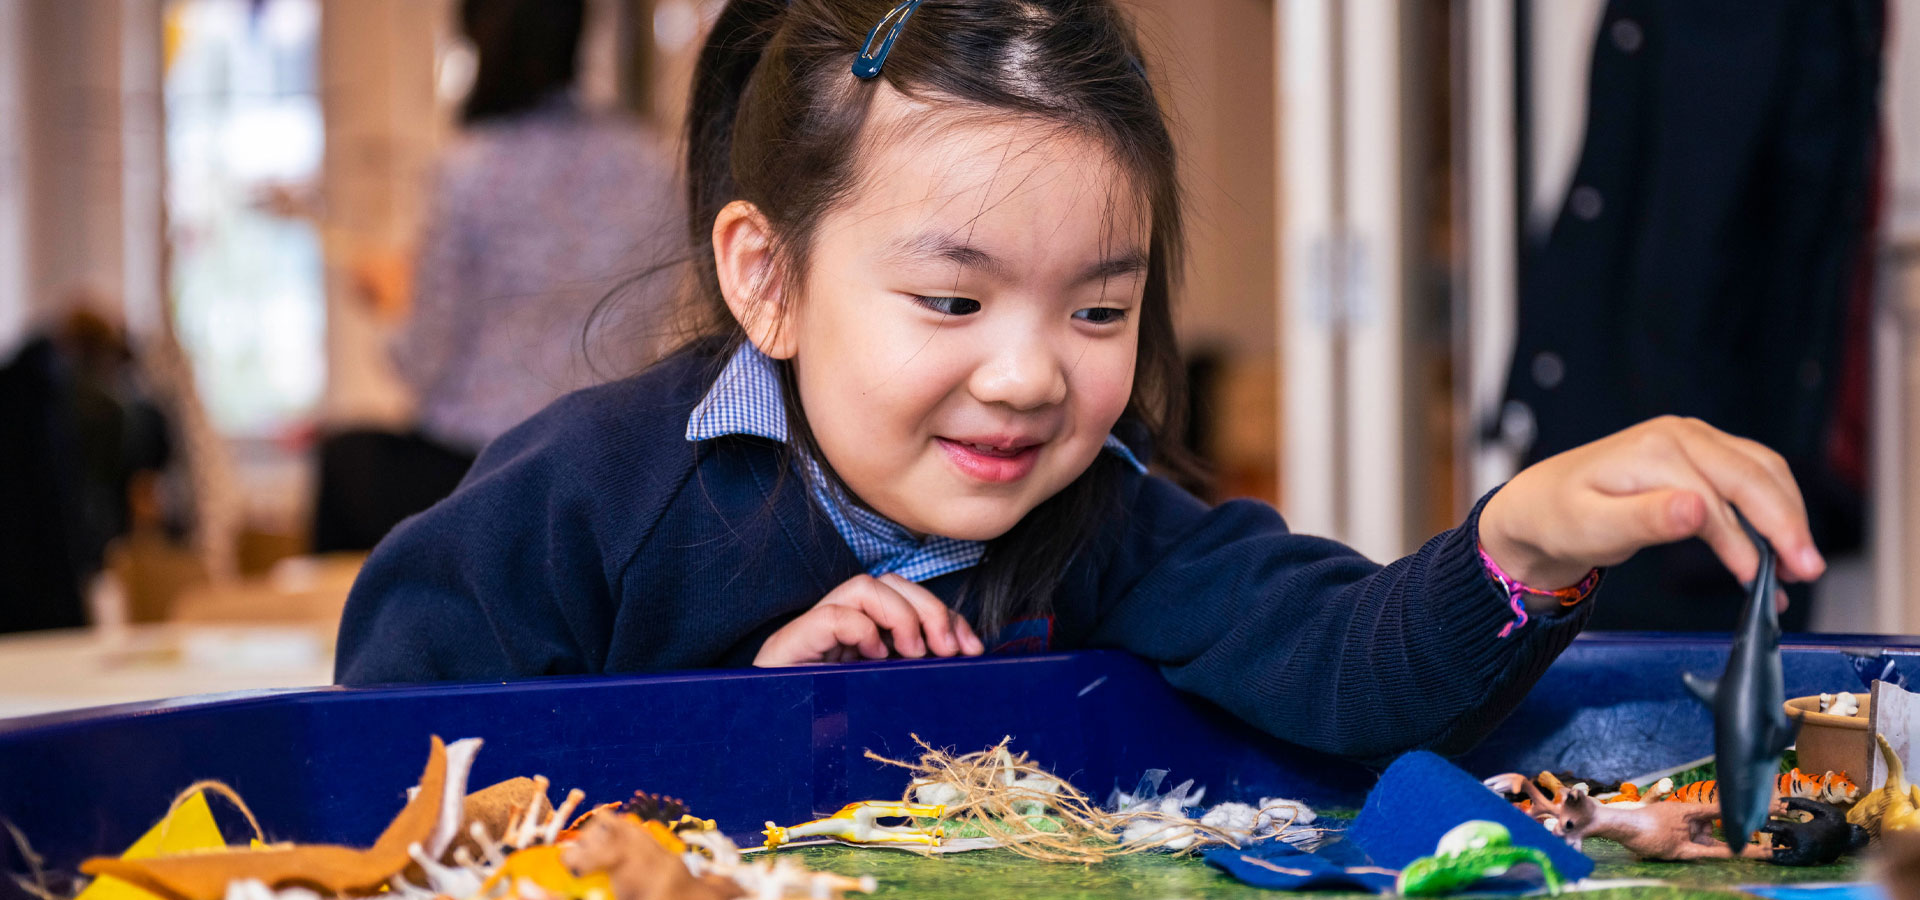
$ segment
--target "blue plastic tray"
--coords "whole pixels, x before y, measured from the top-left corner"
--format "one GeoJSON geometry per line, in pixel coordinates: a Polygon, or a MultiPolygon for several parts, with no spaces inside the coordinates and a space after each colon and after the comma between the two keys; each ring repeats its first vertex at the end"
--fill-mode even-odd
{"type": "MultiPolygon", "coordinates": [[[[177,790],[200,778],[222,779],[243,794],[273,838],[366,845],[397,810],[424,763],[428,735],[485,738],[470,781],[475,787],[517,775],[545,774],[559,789],[582,788],[593,802],[618,799],[638,789],[676,795],[735,835],[752,835],[765,820],[798,821],[855,800],[898,797],[905,774],[863,758],[865,749],[904,760],[918,755],[909,734],[964,751],[983,748],[1010,734],[1018,748],[1098,797],[1156,767],[1207,786],[1209,800],[1288,796],[1319,805],[1356,807],[1372,779],[1368,770],[1261,735],[1216,708],[1169,688],[1152,668],[1123,653],[1097,652],[962,661],[900,662],[764,671],[551,679],[511,683],[263,692],[138,704],[0,721],[0,813],[24,831],[50,868],[70,871],[86,856],[121,851],[158,817],[177,790]]],[[[1623,778],[1710,754],[1711,714],[1683,692],[1678,671],[1718,672],[1727,656],[1724,638],[1588,636],[1575,643],[1499,731],[1461,761],[1474,773],[1573,769],[1602,778],[1623,778]]],[[[1785,650],[1788,696],[1854,688],[1859,684],[1846,652],[1920,653],[1913,638],[1823,638],[1789,642],[1785,650]]],[[[0,872],[23,872],[25,865],[9,842],[0,840],[0,872]]]]}

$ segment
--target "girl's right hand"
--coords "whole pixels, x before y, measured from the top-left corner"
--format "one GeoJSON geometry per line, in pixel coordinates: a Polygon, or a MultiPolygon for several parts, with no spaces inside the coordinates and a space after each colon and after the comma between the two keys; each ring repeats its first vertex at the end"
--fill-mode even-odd
{"type": "Polygon", "coordinates": [[[756,656],[753,665],[762,667],[886,658],[894,654],[908,658],[982,654],[985,647],[966,621],[925,588],[893,573],[877,577],[861,574],[839,585],[814,607],[770,635],[756,656]]]}

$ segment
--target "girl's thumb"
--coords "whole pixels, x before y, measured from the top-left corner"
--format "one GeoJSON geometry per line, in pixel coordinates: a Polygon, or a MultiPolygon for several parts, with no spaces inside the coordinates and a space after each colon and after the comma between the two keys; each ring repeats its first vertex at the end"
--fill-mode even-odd
{"type": "Polygon", "coordinates": [[[1667,488],[1633,494],[1610,497],[1603,504],[1603,518],[1611,531],[1618,537],[1632,539],[1635,544],[1642,546],[1675,542],[1698,534],[1706,521],[1706,503],[1698,493],[1687,489],[1667,488]]]}

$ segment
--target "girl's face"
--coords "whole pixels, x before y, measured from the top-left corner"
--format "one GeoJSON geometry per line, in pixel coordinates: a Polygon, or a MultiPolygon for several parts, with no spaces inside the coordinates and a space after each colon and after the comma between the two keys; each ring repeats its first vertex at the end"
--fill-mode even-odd
{"type": "Polygon", "coordinates": [[[821,222],[812,245],[804,295],[787,320],[802,405],[824,457],[857,496],[878,512],[917,533],[981,541],[999,536],[1089,468],[1128,401],[1132,384],[1150,227],[1148,207],[1099,142],[1033,122],[969,119],[910,99],[882,89],[868,127],[858,191],[821,222]]]}

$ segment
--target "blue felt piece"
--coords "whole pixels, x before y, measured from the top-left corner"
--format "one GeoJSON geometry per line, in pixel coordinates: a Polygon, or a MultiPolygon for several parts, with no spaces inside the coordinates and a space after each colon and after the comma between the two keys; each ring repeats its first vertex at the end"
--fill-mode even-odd
{"type": "Polygon", "coordinates": [[[1418,857],[1432,855],[1440,838],[1450,829],[1468,820],[1487,820],[1507,827],[1516,845],[1537,847],[1547,853],[1561,876],[1570,881],[1589,876],[1595,863],[1480,783],[1472,775],[1433,753],[1418,751],[1403,755],[1388,768],[1369,795],[1347,836],[1381,866],[1400,869],[1418,857]]]}
{"type": "Polygon", "coordinates": [[[1853,666],[1865,691],[1871,692],[1874,681],[1883,681],[1911,691],[1907,669],[1900,665],[1904,661],[1910,669],[1914,661],[1913,657],[1903,654],[1874,653],[1870,654],[1846,653],[1846,657],[1853,666]]]}
{"type": "Polygon", "coordinates": [[[1206,860],[1244,883],[1267,889],[1295,891],[1310,890],[1357,890],[1379,893],[1391,892],[1397,878],[1394,871],[1368,865],[1364,859],[1339,860],[1337,854],[1308,854],[1276,841],[1241,849],[1225,848],[1207,851],[1203,855],[1206,860]]]}

